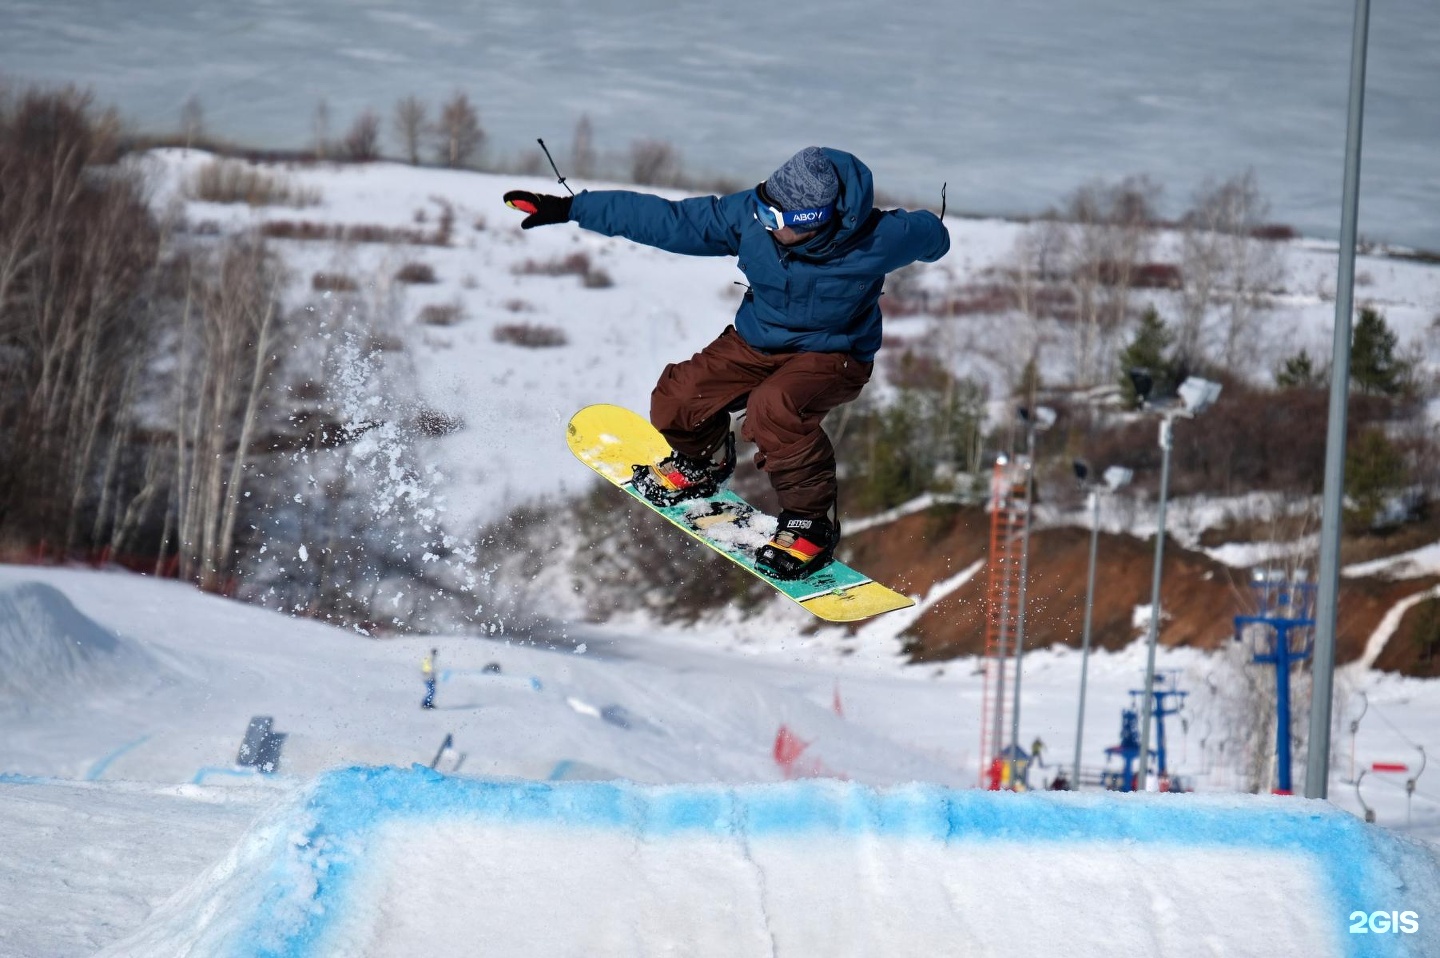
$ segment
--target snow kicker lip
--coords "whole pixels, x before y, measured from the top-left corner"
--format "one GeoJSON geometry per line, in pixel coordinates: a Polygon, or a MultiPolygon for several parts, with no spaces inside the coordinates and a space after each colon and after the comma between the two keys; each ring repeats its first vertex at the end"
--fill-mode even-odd
{"type": "MultiPolygon", "coordinates": [[[[620,848],[663,848],[667,842],[712,841],[751,861],[758,848],[834,849],[853,842],[870,851],[894,843],[907,848],[929,848],[931,856],[999,856],[1026,848],[1061,869],[1085,869],[1084,856],[1098,850],[1110,865],[1134,870],[1121,878],[1130,883],[1142,873],[1146,854],[1178,869],[1220,854],[1230,862],[1265,857],[1288,864],[1320,893],[1313,901],[1296,901],[1288,925],[1329,946],[1321,952],[1340,955],[1409,955],[1424,944],[1397,936],[1348,937],[1343,919],[1354,909],[1405,907],[1433,922],[1440,899],[1440,866],[1424,848],[1364,823],[1322,802],[1249,796],[1017,795],[919,785],[880,790],[844,782],[814,781],[742,786],[645,786],[621,782],[546,783],[448,778],[416,765],[410,769],[356,767],[327,773],[269,828],[280,838],[267,844],[271,861],[251,879],[265,883],[262,896],[244,895],[255,910],[245,933],[230,937],[226,954],[290,958],[337,953],[338,937],[354,943],[356,895],[375,894],[373,871],[385,868],[386,828],[445,839],[446,828],[553,829],[586,847],[603,836],[620,836],[620,848]]],[[[225,911],[224,903],[198,901],[209,916],[225,911]]],[[[1187,907],[1203,909],[1206,903],[1187,892],[1187,907]]],[[[1144,910],[1143,894],[1124,906],[1144,910]]],[[[1019,914],[1037,903],[1011,902],[1019,914]]],[[[1224,930],[1225,915],[1215,915],[1212,924],[1224,930]]]]}

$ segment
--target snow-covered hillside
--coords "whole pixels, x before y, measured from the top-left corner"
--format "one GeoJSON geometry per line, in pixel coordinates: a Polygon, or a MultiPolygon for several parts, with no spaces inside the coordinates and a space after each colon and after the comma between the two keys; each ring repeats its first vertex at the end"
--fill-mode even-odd
{"type": "MultiPolygon", "coordinates": [[[[391,954],[412,947],[418,921],[441,954],[484,940],[549,942],[564,953],[600,934],[620,954],[657,954],[681,941],[702,955],[722,941],[774,940],[776,954],[867,953],[882,938],[919,951],[944,950],[956,935],[980,948],[997,941],[994,915],[1028,915],[1021,953],[1040,955],[1067,928],[1102,929],[1158,954],[1189,954],[1192,940],[1221,941],[1226,954],[1268,954],[1277,940],[1312,942],[1320,954],[1423,954],[1434,940],[1433,855],[1392,835],[1440,841],[1440,795],[1424,781],[1408,806],[1399,779],[1370,774],[1360,792],[1387,831],[1295,801],[1238,797],[988,797],[952,791],[975,784],[981,682],[970,661],[907,667],[895,641],[874,634],[854,653],[793,637],[748,643],[725,631],[576,630],[550,647],[483,638],[376,640],[129,574],[12,567],[0,568],[0,635],[34,695],[0,697],[0,841],[0,954],[65,956],[112,944],[114,955],[248,955],[391,954]],[[1352,910],[1420,910],[1424,936],[1348,938],[1343,928],[1352,910]],[[253,716],[285,736],[273,775],[235,763],[253,716]],[[441,669],[437,710],[422,711],[419,657],[438,643],[441,669]],[[116,645],[91,657],[89,677],[76,676],[65,644],[102,635],[116,645]],[[818,775],[855,783],[774,790],[750,785],[818,775]],[[445,780],[422,773],[341,771],[351,766],[425,766],[436,760],[445,780]],[[1257,895],[1263,875],[1288,902],[1286,920],[1272,927],[1274,898],[1257,895]],[[515,783],[629,779],[601,789],[515,783]],[[647,919],[664,903],[680,920],[647,919]],[[545,917],[542,938],[524,938],[545,917]]],[[[1440,749],[1440,688],[1434,683],[1355,673],[1341,686],[1366,693],[1371,711],[1354,743],[1360,764],[1414,759],[1413,744],[1440,749]]],[[[1023,738],[1046,741],[1048,763],[1030,773],[1037,787],[1071,759],[1079,657],[1057,650],[1028,657],[1023,738]]],[[[1204,791],[1225,791],[1237,782],[1203,696],[1219,660],[1181,649],[1160,656],[1195,692],[1188,723],[1172,731],[1171,760],[1204,791]]],[[[1084,766],[1100,767],[1144,662],[1140,646],[1091,660],[1084,766]]],[[[1331,799],[1342,809],[1359,811],[1344,755],[1337,758],[1331,799]]]]}
{"type": "MultiPolygon", "coordinates": [[[[979,794],[981,678],[973,659],[911,665],[901,649],[904,629],[979,573],[981,562],[950,569],[908,609],[848,631],[813,631],[806,614],[783,605],[662,630],[640,613],[585,625],[563,550],[535,555],[529,593],[551,624],[522,638],[488,613],[444,635],[377,638],[127,573],[0,566],[0,955],[107,955],[552,954],[1072,953],[1422,955],[1440,952],[1440,792],[1422,772],[1412,795],[1404,783],[1440,745],[1440,684],[1348,667],[1339,675],[1331,805],[1230,794],[1245,783],[1233,714],[1236,656],[1162,648],[1159,661],[1192,695],[1169,731],[1170,762],[1201,796],[979,794]],[[423,711],[420,659],[439,651],[438,708],[423,711]],[[1370,914],[1415,912],[1415,930],[1381,931],[1370,914]]],[[[452,217],[450,245],[272,239],[291,271],[284,294],[348,421],[385,422],[424,406],[462,425],[441,437],[407,437],[408,468],[375,473],[375,512],[404,506],[400,529],[440,519],[469,575],[492,568],[477,530],[518,506],[589,489],[590,475],[565,449],[562,426],[577,407],[601,401],[642,408],[659,369],[708,342],[728,321],[740,293],[732,261],[676,257],[565,227],[524,232],[498,199],[506,187],[548,189],[552,183],[388,165],[271,169],[320,198],[303,209],[212,204],[183,199],[182,184],[211,157],[169,150],[146,156],[156,210],[175,214],[196,243],[273,220],[428,231],[452,217]],[[527,323],[553,345],[520,345],[504,327],[527,323]],[[398,282],[408,264],[433,268],[436,282],[398,282]],[[353,279],[356,289],[316,289],[315,274],[353,279]],[[420,321],[434,307],[455,307],[450,322],[420,321]]],[[[1043,739],[1045,761],[1028,772],[1037,791],[1073,761],[1080,657],[1060,646],[1026,655],[1020,745],[1043,739]]],[[[1302,241],[1284,246],[1290,274],[1266,344],[1319,348],[1331,319],[1334,251],[1302,241]]],[[[1080,763],[1088,775],[1103,767],[1145,663],[1143,648],[1092,655],[1080,763]]],[[[1404,339],[1424,346],[1440,304],[1440,269],[1368,256],[1366,290],[1404,339]]],[[[1007,256],[1022,226],[998,221],[953,221],[954,253],[912,281],[936,293],[977,281],[1007,256]]],[[[946,326],[955,371],[999,384],[1012,332],[1003,317],[968,317],[946,326]]],[[[317,562],[322,546],[290,531],[256,533],[276,564],[317,562]]],[[[1190,543],[1233,503],[1177,502],[1173,526],[1190,543]]],[[[893,341],[938,342],[936,320],[916,315],[886,322],[893,341]]],[[[1398,577],[1434,571],[1433,549],[1418,549],[1384,567],[1398,577]]],[[[293,457],[294,503],[310,508],[312,461],[293,457]]],[[[1147,534],[1135,509],[1107,514],[1107,529],[1147,534]]],[[[1221,544],[1211,554],[1241,566],[1258,553],[1221,544]]],[[[377,429],[361,439],[384,456],[390,438],[377,429]]]]}
{"type": "MultiPolygon", "coordinates": [[[[418,168],[388,163],[267,169],[319,197],[319,204],[298,209],[184,201],[181,188],[214,157],[199,151],[163,150],[146,155],[157,211],[180,209],[192,230],[235,232],[282,220],[431,231],[447,204],[456,218],[450,246],[272,240],[292,272],[286,302],[314,310],[317,336],[340,334],[347,317],[361,313],[402,339],[404,354],[383,359],[408,371],[401,380],[431,406],[464,422],[462,430],[435,440],[426,455],[444,472],[432,491],[445,501],[451,531],[462,536],[519,503],[587,488],[589,474],[575,468],[563,441],[563,425],[577,408],[597,401],[646,410],[650,390],[666,363],[686,358],[716,336],[730,320],[741,296],[743,276],[730,258],[682,257],[563,225],[524,232],[499,198],[506,189],[560,190],[553,180],[418,168]],[[564,345],[532,348],[496,339],[497,328],[524,323],[557,331],[564,345]],[[315,273],[345,274],[362,286],[355,294],[313,291],[315,273]],[[407,262],[433,266],[435,283],[405,284],[394,278],[407,262]],[[454,325],[429,325],[418,320],[426,306],[459,306],[454,325]],[[544,274],[578,254],[587,265],[560,276],[544,274]],[[585,270],[608,278],[608,285],[586,285],[585,270]]],[[[1287,279],[1244,371],[1265,379],[1274,360],[1306,347],[1314,356],[1328,354],[1337,258],[1332,245],[1302,240],[1283,244],[1287,279]]],[[[916,342],[1003,397],[1020,364],[1007,369],[1023,336],[1012,317],[972,315],[941,324],[924,314],[886,319],[887,343],[916,342]]],[[[1359,300],[1380,307],[1401,341],[1435,351],[1432,323],[1440,311],[1440,267],[1376,256],[1361,256],[1359,300]]],[[[1025,225],[1006,221],[948,219],[953,249],[940,263],[917,269],[917,285],[936,294],[989,280],[988,271],[1008,260],[1025,225]]],[[[1054,383],[1069,356],[1065,337],[1051,330],[1052,345],[1041,352],[1041,374],[1054,383]]],[[[375,385],[362,378],[349,384],[370,404],[398,405],[402,396],[363,393],[375,385]]],[[[1145,291],[1164,302],[1165,291],[1145,291]]]]}

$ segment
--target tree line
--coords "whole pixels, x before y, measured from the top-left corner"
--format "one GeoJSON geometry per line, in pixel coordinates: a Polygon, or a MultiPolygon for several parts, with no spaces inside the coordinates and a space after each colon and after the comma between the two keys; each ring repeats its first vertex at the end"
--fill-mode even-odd
{"type": "Polygon", "coordinates": [[[237,531],[244,506],[245,460],[277,388],[273,370],[288,332],[277,298],[281,269],[260,241],[225,239],[205,247],[181,247],[149,209],[138,173],[124,163],[119,124],[113,112],[96,109],[88,93],[68,90],[10,92],[0,102],[0,461],[0,548],[10,556],[144,555],[207,588],[220,589],[235,572],[237,531]]]}

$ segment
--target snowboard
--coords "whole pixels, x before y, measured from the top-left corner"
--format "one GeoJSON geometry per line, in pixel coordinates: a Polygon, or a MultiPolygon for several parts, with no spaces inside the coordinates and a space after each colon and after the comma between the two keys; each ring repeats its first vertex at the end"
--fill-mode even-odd
{"type": "Polygon", "coordinates": [[[631,483],[634,465],[657,463],[671,451],[668,444],[648,420],[627,409],[612,405],[591,405],[577,412],[568,423],[567,442],[576,457],[602,476],[694,538],[720,553],[821,619],[838,623],[854,622],[913,605],[913,601],[836,560],[804,579],[779,580],[756,568],[752,555],[774,534],[777,520],[752,506],[732,490],[722,488],[712,496],[663,507],[649,502],[631,483]]]}

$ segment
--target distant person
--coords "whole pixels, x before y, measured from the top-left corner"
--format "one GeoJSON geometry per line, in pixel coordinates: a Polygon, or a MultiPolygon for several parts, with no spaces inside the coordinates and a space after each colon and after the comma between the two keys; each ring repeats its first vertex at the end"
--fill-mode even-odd
{"type": "Polygon", "coordinates": [[[1045,767],[1042,757],[1045,746],[1042,739],[1037,736],[1032,743],[1031,748],[1031,763],[1037,767],[1045,767]]]}
{"type": "Polygon", "coordinates": [[[918,261],[935,262],[950,249],[949,235],[940,217],[931,212],[875,209],[871,171],[851,153],[810,146],[798,152],[755,188],[724,196],[705,196],[676,201],[630,191],[586,191],[570,198],[510,190],[503,199],[512,207],[528,214],[522,228],[573,221],[586,229],[686,255],[734,256],[748,282],[732,326],[690,359],[666,366],[651,396],[650,419],[672,448],[659,463],[637,464],[636,487],[650,501],[663,506],[712,495],[734,470],[735,456],[730,410],[746,407],[742,436],[758,446],[754,465],[767,472],[781,507],[775,535],[754,554],[760,570],[778,579],[802,579],[831,562],[838,538],[836,454],[820,424],[827,412],[858,397],[871,376],[873,359],[882,342],[881,291],[887,274],[918,261]]]}
{"type": "Polygon", "coordinates": [[[428,655],[422,659],[421,669],[426,691],[422,704],[422,709],[435,709],[436,675],[438,656],[438,649],[432,649],[428,655]]]}
{"type": "Polygon", "coordinates": [[[1049,784],[1049,790],[1058,791],[1066,791],[1070,790],[1070,784],[1063,770],[1059,770],[1049,784]]]}

